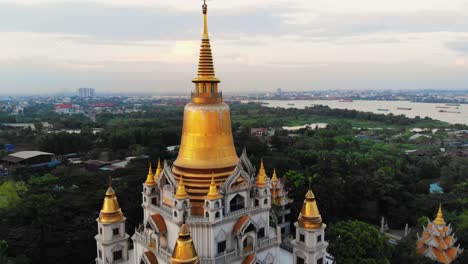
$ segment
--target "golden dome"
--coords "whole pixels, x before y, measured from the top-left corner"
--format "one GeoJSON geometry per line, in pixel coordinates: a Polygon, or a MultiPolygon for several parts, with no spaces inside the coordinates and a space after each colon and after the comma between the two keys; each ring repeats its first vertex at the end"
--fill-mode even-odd
{"type": "Polygon", "coordinates": [[[266,187],[267,185],[266,178],[267,180],[267,174],[266,174],[263,162],[263,160],[262,158],[258,175],[257,176],[255,186],[258,187],[266,187]]]}
{"type": "Polygon", "coordinates": [[[442,207],[440,203],[437,215],[433,222],[434,224],[439,225],[445,225],[445,221],[443,217],[442,207]]]}
{"type": "Polygon", "coordinates": [[[322,221],[321,216],[316,203],[315,197],[311,189],[310,191],[310,188],[305,197],[305,199],[298,220],[298,225],[303,228],[308,229],[317,229],[321,227],[322,225],[322,221]]]}
{"type": "Polygon", "coordinates": [[[179,231],[179,236],[177,240],[172,254],[171,263],[174,264],[195,264],[200,263],[196,250],[194,246],[193,241],[190,235],[190,232],[187,225],[183,223],[179,231]]]}
{"type": "Polygon", "coordinates": [[[145,180],[145,185],[150,186],[150,185],[154,185],[156,184],[154,176],[152,169],[152,166],[150,161],[149,166],[146,182],[145,180]]]}
{"type": "Polygon", "coordinates": [[[102,208],[99,215],[98,221],[104,223],[115,223],[124,220],[124,216],[118,203],[117,198],[113,189],[111,185],[111,178],[109,178],[109,186],[106,192],[102,208]]]}
{"type": "Polygon", "coordinates": [[[223,196],[219,194],[217,190],[217,187],[213,176],[212,178],[209,190],[207,196],[206,195],[205,199],[210,200],[214,200],[218,199],[222,197],[223,196]]]}
{"type": "Polygon", "coordinates": [[[177,180],[183,175],[187,192],[192,206],[191,213],[195,215],[203,215],[204,200],[210,188],[212,175],[214,176],[217,187],[229,177],[237,165],[239,160],[235,150],[232,132],[230,112],[229,106],[222,101],[222,95],[218,90],[219,81],[215,76],[211,50],[208,34],[207,15],[207,6],[203,3],[203,30],[198,69],[198,76],[192,80],[195,84],[195,89],[192,93],[191,102],[185,106],[181,142],[177,158],[173,164],[172,171],[177,180]]]}
{"type": "Polygon", "coordinates": [[[185,187],[182,176],[181,175],[175,196],[176,199],[183,199],[189,197],[185,189],[185,187]]]}

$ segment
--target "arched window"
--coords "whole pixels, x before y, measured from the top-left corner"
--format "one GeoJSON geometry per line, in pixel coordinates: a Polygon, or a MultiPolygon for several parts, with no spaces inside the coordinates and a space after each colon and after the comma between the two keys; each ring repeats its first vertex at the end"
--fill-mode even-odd
{"type": "Polygon", "coordinates": [[[209,217],[209,213],[207,211],[205,214],[206,219],[207,218],[209,217]]]}
{"type": "Polygon", "coordinates": [[[206,93],[206,84],[203,84],[203,93],[206,93]]]}
{"type": "Polygon", "coordinates": [[[216,219],[220,217],[220,212],[216,212],[215,217],[216,219]]]}
{"type": "Polygon", "coordinates": [[[177,217],[177,212],[174,212],[174,217],[177,217]]]}
{"type": "Polygon", "coordinates": [[[231,212],[239,210],[244,208],[245,206],[245,198],[242,196],[238,194],[230,201],[230,210],[231,212]]]}
{"type": "Polygon", "coordinates": [[[210,202],[206,201],[205,207],[209,207],[209,203],[210,202]]]}
{"type": "Polygon", "coordinates": [[[219,201],[216,201],[215,204],[215,208],[219,208],[220,206],[220,205],[219,201]]]}
{"type": "Polygon", "coordinates": [[[211,88],[211,93],[214,93],[215,87],[214,83],[211,83],[211,87],[210,90],[211,88]]]}

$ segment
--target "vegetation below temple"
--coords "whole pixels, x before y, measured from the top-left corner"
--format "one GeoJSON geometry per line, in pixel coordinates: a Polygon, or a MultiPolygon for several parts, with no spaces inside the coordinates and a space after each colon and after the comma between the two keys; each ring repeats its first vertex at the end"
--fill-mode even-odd
{"type": "MultiPolygon", "coordinates": [[[[312,184],[323,219],[328,225],[329,237],[333,254],[345,264],[349,256],[337,238],[343,231],[361,233],[363,229],[370,230],[368,226],[360,222],[350,222],[346,220],[359,220],[377,226],[382,216],[386,217],[391,228],[402,229],[406,223],[418,229],[418,219],[422,216],[434,217],[438,203],[443,202],[447,221],[452,223],[461,244],[468,247],[468,163],[462,149],[447,146],[450,134],[443,129],[435,133],[423,132],[426,136],[411,140],[411,128],[457,128],[431,119],[412,119],[401,116],[388,116],[345,110],[333,110],[326,107],[316,107],[303,110],[266,108],[256,105],[232,105],[233,130],[238,154],[245,147],[253,163],[257,165],[263,157],[268,175],[276,167],[279,178],[283,177],[293,199],[291,220],[296,220],[309,182],[307,177],[315,175],[312,184]],[[278,129],[285,125],[301,125],[315,122],[328,123],[328,128],[287,131],[278,129]],[[439,180],[446,193],[440,194],[428,194],[428,185],[439,180]],[[273,135],[254,136],[249,132],[252,127],[272,128],[273,135]],[[417,150],[406,155],[406,150],[417,150]],[[441,147],[447,148],[443,153],[441,147]]],[[[84,168],[72,165],[38,169],[22,168],[9,176],[0,178],[0,196],[9,198],[0,201],[0,239],[7,243],[0,243],[1,259],[17,263],[93,263],[96,252],[94,238],[97,226],[95,221],[104,196],[108,176],[113,176],[119,201],[127,218],[128,233],[133,234],[134,228],[142,218],[141,201],[141,184],[146,176],[148,159],[136,159],[126,168],[110,172],[100,171],[90,172],[84,168]]],[[[121,159],[128,156],[149,155],[153,162],[159,157],[171,162],[177,157],[175,153],[167,151],[166,147],[179,144],[182,121],[182,107],[147,106],[144,113],[98,115],[95,124],[83,117],[68,117],[54,114],[39,105],[33,111],[26,109],[24,119],[33,122],[48,121],[58,128],[81,128],[81,134],[47,133],[41,129],[34,131],[27,129],[19,131],[1,127],[0,143],[14,143],[18,146],[63,154],[78,152],[86,159],[121,159]],[[103,131],[97,134],[91,132],[93,127],[102,127],[103,131]]],[[[414,238],[408,237],[395,248],[388,247],[378,238],[370,240],[364,236],[354,236],[356,249],[368,250],[361,243],[374,243],[378,251],[368,256],[358,256],[350,261],[373,263],[422,263],[426,260],[414,256],[414,238]]],[[[465,252],[458,264],[467,261],[465,252]]]]}

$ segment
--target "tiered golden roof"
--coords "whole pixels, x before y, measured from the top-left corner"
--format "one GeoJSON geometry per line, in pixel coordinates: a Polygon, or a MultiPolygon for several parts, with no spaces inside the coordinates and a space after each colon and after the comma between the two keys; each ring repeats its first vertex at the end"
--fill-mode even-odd
{"type": "Polygon", "coordinates": [[[205,199],[210,200],[214,200],[218,199],[222,197],[222,195],[218,193],[216,184],[213,175],[211,182],[209,190],[207,196],[206,195],[205,199]]]}
{"type": "Polygon", "coordinates": [[[208,31],[207,12],[207,6],[205,2],[202,7],[203,13],[203,28],[202,41],[200,51],[199,61],[198,68],[198,76],[192,80],[195,83],[208,82],[212,82],[219,83],[220,81],[215,76],[213,60],[208,31]]]}
{"type": "Polygon", "coordinates": [[[439,225],[445,225],[445,221],[443,217],[442,208],[441,204],[440,203],[437,215],[433,222],[434,224],[439,225]]]}
{"type": "Polygon", "coordinates": [[[322,219],[316,203],[315,197],[311,189],[309,189],[305,197],[305,199],[298,220],[298,225],[303,228],[308,229],[317,229],[321,227],[322,225],[322,219]]]}
{"type": "Polygon", "coordinates": [[[104,223],[115,223],[124,220],[124,216],[120,207],[118,203],[117,198],[114,191],[112,187],[112,181],[110,177],[109,180],[109,186],[106,192],[102,208],[99,215],[98,221],[104,223]]]}
{"type": "Polygon", "coordinates": [[[149,166],[146,182],[145,180],[145,185],[149,186],[154,185],[156,184],[154,176],[152,169],[152,166],[150,161],[149,166]]]}
{"type": "Polygon", "coordinates": [[[183,177],[181,175],[180,178],[179,182],[175,196],[176,199],[183,199],[189,197],[185,189],[185,186],[183,181],[183,177]]]}
{"type": "Polygon", "coordinates": [[[190,232],[187,225],[183,223],[179,231],[179,236],[177,240],[172,254],[171,263],[174,264],[196,264],[200,263],[196,250],[194,246],[193,241],[190,235],[190,232]]]}
{"type": "Polygon", "coordinates": [[[267,176],[267,174],[266,174],[263,162],[263,158],[261,161],[259,172],[257,176],[255,186],[258,187],[266,187],[267,185],[267,180],[266,182],[267,176]]]}
{"type": "Polygon", "coordinates": [[[457,241],[451,227],[446,225],[442,212],[442,206],[439,205],[437,216],[433,222],[429,222],[427,226],[426,225],[420,238],[418,234],[418,239],[416,243],[416,252],[429,258],[439,263],[449,264],[453,262],[457,257],[463,253],[463,249],[460,248],[460,245],[455,245],[457,241]]]}

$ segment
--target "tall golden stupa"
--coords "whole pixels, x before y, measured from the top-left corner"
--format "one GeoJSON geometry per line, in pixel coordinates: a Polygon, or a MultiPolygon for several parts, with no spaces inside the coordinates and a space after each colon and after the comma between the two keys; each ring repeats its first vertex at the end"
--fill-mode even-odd
{"type": "Polygon", "coordinates": [[[228,105],[223,102],[219,86],[220,81],[215,75],[213,60],[208,32],[207,17],[207,4],[203,3],[203,30],[198,69],[198,76],[191,81],[195,84],[195,88],[191,95],[191,102],[186,105],[184,111],[183,128],[180,147],[178,156],[173,165],[172,171],[177,179],[183,176],[186,191],[190,196],[192,208],[192,214],[199,215],[203,214],[203,201],[208,192],[213,176],[218,187],[231,174],[238,162],[238,157],[235,150],[232,134],[230,112],[228,105]]]}

